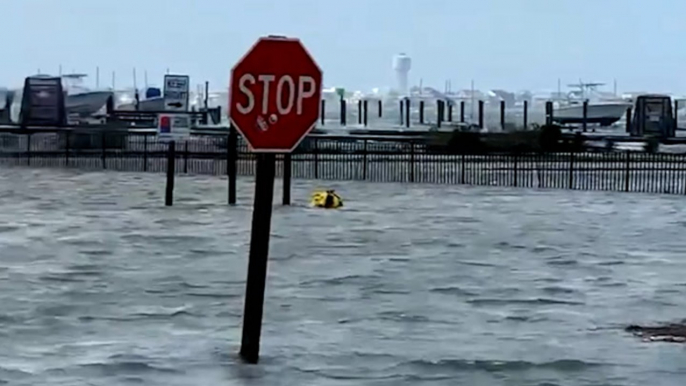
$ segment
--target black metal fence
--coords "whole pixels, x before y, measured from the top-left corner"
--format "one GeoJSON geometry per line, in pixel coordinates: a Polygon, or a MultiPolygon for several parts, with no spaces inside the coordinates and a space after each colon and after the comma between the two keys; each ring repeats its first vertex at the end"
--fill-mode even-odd
{"type": "MultiPolygon", "coordinates": [[[[293,178],[413,183],[458,184],[545,188],[686,194],[686,154],[650,154],[637,152],[579,153],[542,153],[450,154],[430,151],[420,139],[391,139],[374,137],[312,136],[306,139],[291,157],[293,178]]],[[[112,170],[134,172],[165,172],[166,166],[167,144],[159,141],[153,133],[52,131],[0,133],[0,166],[62,167],[96,170],[112,170]]],[[[245,144],[240,138],[223,132],[196,134],[176,145],[176,173],[224,175],[236,170],[236,175],[253,175],[255,171],[254,155],[248,152],[245,144]],[[235,162],[235,168],[229,168],[231,162],[235,162]]],[[[283,174],[283,155],[277,161],[277,175],[283,174]]]]}

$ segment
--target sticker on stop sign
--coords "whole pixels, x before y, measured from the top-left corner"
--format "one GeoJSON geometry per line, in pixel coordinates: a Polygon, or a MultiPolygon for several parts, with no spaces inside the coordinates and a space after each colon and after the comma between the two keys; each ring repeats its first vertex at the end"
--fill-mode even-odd
{"type": "Polygon", "coordinates": [[[319,116],[322,82],[321,71],[299,40],[293,39],[268,37],[260,39],[232,71],[229,114],[233,125],[243,136],[254,152],[291,152],[315,125],[319,116]]]}

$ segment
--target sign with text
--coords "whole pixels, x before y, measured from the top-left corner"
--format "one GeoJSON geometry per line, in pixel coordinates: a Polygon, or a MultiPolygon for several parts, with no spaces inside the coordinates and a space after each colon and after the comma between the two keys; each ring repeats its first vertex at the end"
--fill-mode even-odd
{"type": "Polygon", "coordinates": [[[165,75],[164,80],[164,89],[163,94],[165,110],[170,111],[188,111],[189,107],[189,86],[190,80],[188,75],[165,75]]]}
{"type": "Polygon", "coordinates": [[[290,153],[315,126],[319,116],[322,84],[322,72],[299,39],[269,36],[261,38],[233,68],[231,74],[230,101],[229,112],[231,123],[243,136],[253,152],[269,152],[290,153]]]}
{"type": "Polygon", "coordinates": [[[189,114],[160,114],[157,119],[158,123],[157,128],[158,139],[162,142],[179,141],[185,140],[190,136],[191,124],[191,119],[189,114]]]}

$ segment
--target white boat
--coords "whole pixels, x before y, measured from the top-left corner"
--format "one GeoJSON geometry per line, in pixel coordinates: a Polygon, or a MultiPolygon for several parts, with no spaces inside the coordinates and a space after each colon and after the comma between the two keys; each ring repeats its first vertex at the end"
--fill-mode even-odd
{"type": "Polygon", "coordinates": [[[160,89],[156,87],[147,87],[142,90],[142,92],[138,92],[139,99],[137,107],[135,98],[136,90],[132,89],[118,92],[115,104],[117,110],[130,111],[165,111],[164,99],[160,89]]]}
{"type": "Polygon", "coordinates": [[[631,102],[624,100],[613,95],[607,95],[597,92],[597,87],[604,85],[601,83],[585,83],[581,82],[577,84],[568,85],[579,89],[568,94],[568,100],[560,103],[554,108],[553,115],[553,120],[562,124],[581,124],[584,120],[583,104],[584,100],[588,101],[587,107],[586,120],[587,124],[598,124],[601,126],[610,126],[624,117],[628,108],[632,106],[631,102]]]}
{"type": "Polygon", "coordinates": [[[90,90],[82,85],[82,80],[88,75],[84,74],[66,74],[61,76],[63,87],[66,93],[65,103],[65,107],[68,115],[77,115],[81,117],[89,117],[97,113],[105,107],[110,97],[113,97],[114,93],[109,90],[90,90]]]}

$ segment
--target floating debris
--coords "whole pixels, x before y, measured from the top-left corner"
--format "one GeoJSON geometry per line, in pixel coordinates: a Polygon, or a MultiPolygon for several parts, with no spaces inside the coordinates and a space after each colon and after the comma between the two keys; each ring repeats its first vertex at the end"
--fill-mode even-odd
{"type": "Polygon", "coordinates": [[[686,323],[682,322],[683,323],[674,323],[661,326],[649,326],[631,325],[625,328],[625,331],[629,332],[641,338],[645,341],[654,341],[669,342],[682,343],[686,342],[686,323]]]}

